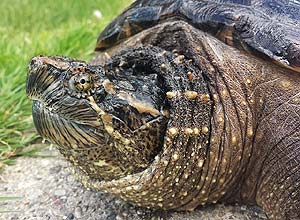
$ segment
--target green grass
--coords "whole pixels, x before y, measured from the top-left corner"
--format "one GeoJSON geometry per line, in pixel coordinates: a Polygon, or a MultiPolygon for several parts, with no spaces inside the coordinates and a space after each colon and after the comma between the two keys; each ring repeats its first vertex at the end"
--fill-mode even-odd
{"type": "Polygon", "coordinates": [[[129,0],[95,0],[91,1],[73,0],[1,0],[0,3],[0,73],[0,168],[5,164],[12,164],[16,156],[27,155],[31,155],[38,149],[30,147],[37,139],[37,135],[34,129],[31,114],[31,103],[25,94],[25,84],[27,69],[27,64],[32,57],[40,54],[51,55],[62,55],[74,57],[79,59],[88,60],[93,56],[93,51],[97,37],[101,30],[119,13],[128,5],[133,1],[129,0]],[[103,16],[100,20],[93,15],[95,10],[100,10],[103,16]]]}
{"type": "MultiPolygon", "coordinates": [[[[6,202],[10,200],[18,200],[22,198],[23,197],[0,197],[0,202],[6,202]]],[[[0,213],[17,212],[14,210],[1,210],[0,208],[0,213]]]]}

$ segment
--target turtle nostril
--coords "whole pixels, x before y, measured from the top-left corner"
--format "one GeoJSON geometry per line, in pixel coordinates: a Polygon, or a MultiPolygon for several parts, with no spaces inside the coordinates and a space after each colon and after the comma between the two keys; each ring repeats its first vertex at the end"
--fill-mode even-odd
{"type": "Polygon", "coordinates": [[[34,65],[36,61],[35,58],[32,58],[29,64],[29,67],[35,66],[34,65]]]}
{"type": "Polygon", "coordinates": [[[43,65],[44,63],[42,60],[44,56],[40,55],[40,56],[33,57],[29,63],[29,68],[30,70],[38,67],[43,65]]]}
{"type": "Polygon", "coordinates": [[[38,66],[38,61],[37,57],[33,57],[35,58],[32,58],[29,64],[29,68],[32,69],[38,66]]]}

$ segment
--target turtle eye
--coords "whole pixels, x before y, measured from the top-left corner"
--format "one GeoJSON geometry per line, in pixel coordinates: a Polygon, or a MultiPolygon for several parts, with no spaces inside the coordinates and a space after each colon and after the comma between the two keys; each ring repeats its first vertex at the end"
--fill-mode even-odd
{"type": "Polygon", "coordinates": [[[82,92],[86,92],[87,91],[93,87],[93,84],[91,76],[86,74],[82,75],[83,74],[78,74],[80,75],[74,76],[73,80],[70,81],[73,81],[74,86],[75,90],[82,92]]]}

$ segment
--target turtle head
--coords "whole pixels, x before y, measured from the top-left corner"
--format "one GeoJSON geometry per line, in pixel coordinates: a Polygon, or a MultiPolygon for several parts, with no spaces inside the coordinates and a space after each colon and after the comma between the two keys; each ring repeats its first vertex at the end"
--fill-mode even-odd
{"type": "Polygon", "coordinates": [[[33,117],[35,126],[39,134],[44,138],[55,144],[63,155],[75,165],[90,176],[108,180],[118,178],[128,174],[138,172],[146,168],[160,150],[162,143],[167,121],[164,111],[164,102],[162,86],[156,74],[142,75],[133,78],[131,70],[120,72],[120,62],[117,69],[114,65],[98,66],[90,65],[85,62],[57,56],[53,57],[39,56],[32,59],[29,66],[26,89],[27,94],[33,101],[33,117]]]}

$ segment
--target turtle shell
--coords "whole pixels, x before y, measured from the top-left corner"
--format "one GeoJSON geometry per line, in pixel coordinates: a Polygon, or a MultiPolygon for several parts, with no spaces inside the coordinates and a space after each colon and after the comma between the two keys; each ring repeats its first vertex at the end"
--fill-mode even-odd
{"type": "Polygon", "coordinates": [[[261,57],[271,59],[279,64],[298,72],[300,72],[300,2],[296,0],[137,0],[110,24],[105,29],[98,38],[97,42],[96,51],[103,51],[144,30],[167,21],[174,20],[183,20],[194,26],[194,27],[211,34],[228,45],[247,51],[261,57]]]}

